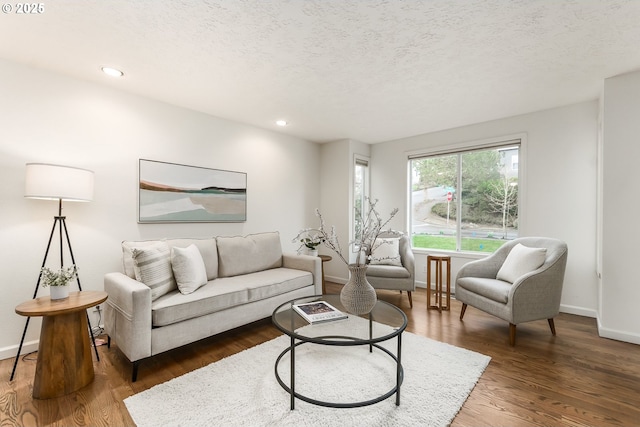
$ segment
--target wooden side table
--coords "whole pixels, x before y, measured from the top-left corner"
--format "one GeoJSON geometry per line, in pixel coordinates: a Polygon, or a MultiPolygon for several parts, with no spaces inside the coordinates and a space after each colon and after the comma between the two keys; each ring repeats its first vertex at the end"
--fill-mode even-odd
{"type": "Polygon", "coordinates": [[[319,255],[322,261],[322,293],[326,295],[326,286],[324,268],[324,263],[332,260],[332,257],[328,255],[319,255]]]}
{"type": "Polygon", "coordinates": [[[451,256],[439,256],[427,255],[427,309],[437,309],[441,311],[450,309],[450,294],[451,256]],[[432,292],[431,287],[431,268],[433,262],[435,266],[435,283],[436,287],[435,294],[435,305],[431,305],[431,296],[432,292]],[[446,282],[443,283],[443,263],[446,263],[446,282]],[[443,300],[443,291],[446,298],[446,305],[443,300]],[[443,284],[447,285],[443,290],[443,284]]]}
{"type": "Polygon", "coordinates": [[[86,309],[104,302],[108,296],[106,292],[95,291],[70,292],[68,298],[61,300],[51,300],[49,296],[41,297],[21,303],[15,309],[17,314],[30,317],[43,316],[33,390],[33,397],[37,399],[47,399],[57,397],[71,393],[85,386],[93,381],[94,374],[86,309]]]}

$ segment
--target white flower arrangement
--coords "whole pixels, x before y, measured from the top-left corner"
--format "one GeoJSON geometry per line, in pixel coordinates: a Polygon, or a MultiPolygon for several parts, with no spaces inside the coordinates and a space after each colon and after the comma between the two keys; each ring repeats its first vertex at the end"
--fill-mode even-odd
{"type": "Polygon", "coordinates": [[[312,229],[305,229],[300,231],[298,235],[291,242],[295,242],[299,241],[301,244],[297,251],[299,255],[304,247],[310,250],[316,250],[319,245],[324,242],[324,238],[321,233],[316,230],[312,229]]]}
{"type": "MultiPolygon", "coordinates": [[[[356,215],[359,219],[359,232],[356,238],[350,241],[349,246],[353,247],[353,252],[357,254],[355,264],[359,266],[364,265],[368,265],[371,261],[371,255],[376,240],[382,232],[396,234],[393,230],[382,230],[398,212],[398,208],[393,209],[387,220],[383,220],[376,208],[378,200],[371,201],[368,197],[364,202],[368,202],[368,209],[365,215],[360,209],[356,209],[356,215]]],[[[314,236],[328,248],[335,252],[344,263],[348,265],[351,263],[344,257],[340,243],[335,230],[335,226],[332,226],[328,231],[320,211],[316,208],[316,215],[320,220],[320,228],[309,228],[302,230],[293,240],[293,242],[301,240],[301,236],[314,236]]]]}
{"type": "Polygon", "coordinates": [[[42,267],[41,271],[42,287],[50,286],[66,286],[68,282],[74,279],[77,275],[78,268],[74,264],[70,267],[66,268],[62,268],[58,271],[54,271],[46,267],[42,267]]]}

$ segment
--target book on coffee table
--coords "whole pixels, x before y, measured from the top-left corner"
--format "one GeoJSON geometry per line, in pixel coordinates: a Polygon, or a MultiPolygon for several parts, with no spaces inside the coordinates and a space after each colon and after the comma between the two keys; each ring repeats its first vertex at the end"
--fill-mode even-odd
{"type": "Polygon", "coordinates": [[[318,323],[344,319],[346,319],[348,316],[331,305],[324,301],[317,301],[313,302],[293,305],[294,310],[310,323],[318,323]]]}

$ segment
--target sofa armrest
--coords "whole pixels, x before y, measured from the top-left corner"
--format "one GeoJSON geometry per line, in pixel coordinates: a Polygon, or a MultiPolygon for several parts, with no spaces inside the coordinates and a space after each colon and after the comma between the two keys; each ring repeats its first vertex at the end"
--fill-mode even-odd
{"type": "Polygon", "coordinates": [[[322,263],[321,258],[305,255],[301,255],[285,253],[283,256],[283,267],[288,268],[301,270],[310,272],[313,276],[313,282],[316,295],[322,295],[322,263]]]}
{"type": "Polygon", "coordinates": [[[151,356],[151,331],[152,327],[151,298],[151,288],[121,273],[107,273],[104,278],[104,288],[108,295],[105,307],[105,332],[114,339],[118,347],[132,362],[151,356]]]}
{"type": "Polygon", "coordinates": [[[416,278],[415,277],[415,258],[412,250],[409,244],[404,246],[400,248],[400,252],[402,264],[409,272],[412,279],[416,278]]]}

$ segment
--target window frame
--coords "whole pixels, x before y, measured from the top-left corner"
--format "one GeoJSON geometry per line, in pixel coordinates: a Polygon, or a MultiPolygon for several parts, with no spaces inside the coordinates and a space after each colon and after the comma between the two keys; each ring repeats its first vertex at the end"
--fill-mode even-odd
{"type": "Polygon", "coordinates": [[[351,238],[355,240],[357,227],[357,218],[355,214],[356,203],[357,175],[358,166],[364,166],[366,167],[363,179],[363,189],[361,197],[361,205],[363,209],[366,209],[366,199],[370,197],[370,158],[359,154],[354,154],[353,161],[353,177],[352,188],[353,190],[351,200],[352,205],[350,214],[351,218],[351,238]]]}
{"type": "MultiPolygon", "coordinates": [[[[407,184],[406,204],[407,208],[407,226],[410,236],[413,237],[412,177],[411,161],[419,158],[451,155],[487,149],[519,145],[518,162],[518,236],[525,235],[527,221],[526,206],[526,169],[527,135],[522,133],[479,140],[474,140],[430,147],[406,152],[407,184]]],[[[450,253],[466,255],[474,257],[484,253],[474,251],[462,250],[460,229],[461,223],[461,218],[456,219],[456,250],[422,248],[413,246],[413,238],[411,238],[411,248],[416,253],[450,253]]],[[[457,184],[460,189],[460,175],[457,184]]],[[[459,176],[462,170],[458,169],[459,176]]],[[[485,256],[490,252],[484,252],[485,256]]]]}

